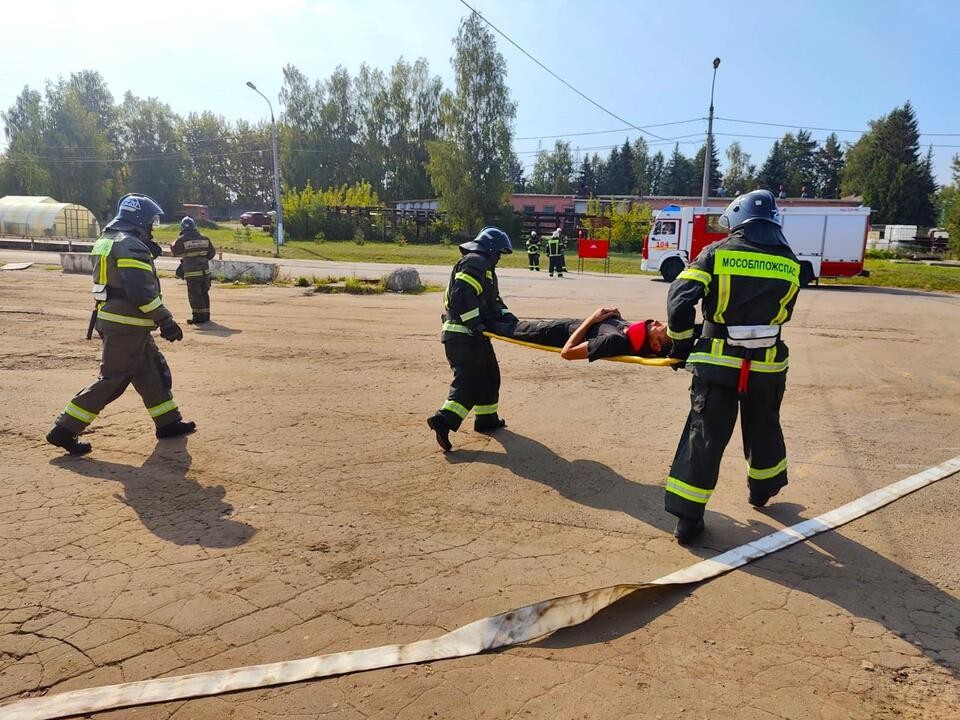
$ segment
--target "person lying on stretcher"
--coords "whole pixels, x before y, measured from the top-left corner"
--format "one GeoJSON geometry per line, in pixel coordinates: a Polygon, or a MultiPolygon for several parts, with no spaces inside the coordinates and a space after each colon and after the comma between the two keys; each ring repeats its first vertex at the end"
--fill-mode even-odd
{"type": "Polygon", "coordinates": [[[657,320],[649,319],[641,322],[631,323],[623,319],[618,309],[600,307],[584,320],[571,319],[521,320],[511,327],[497,333],[518,340],[561,349],[561,357],[567,360],[596,360],[604,358],[622,356],[666,357],[673,343],[667,335],[667,325],[657,320]]]}

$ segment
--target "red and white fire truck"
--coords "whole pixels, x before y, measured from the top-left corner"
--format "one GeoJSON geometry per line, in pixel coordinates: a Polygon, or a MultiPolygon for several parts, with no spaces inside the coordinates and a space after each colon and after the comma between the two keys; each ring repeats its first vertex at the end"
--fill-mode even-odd
{"type": "MultiPolygon", "coordinates": [[[[863,268],[864,255],[871,211],[869,207],[780,207],[784,235],[801,264],[800,282],[803,287],[822,277],[850,277],[866,273],[863,268]]],[[[643,270],[660,272],[665,280],[672,282],[688,263],[695,259],[705,247],[725,237],[728,232],[717,223],[724,208],[710,207],[681,207],[670,204],[657,213],[649,234],[644,240],[641,266],[643,270]]]]}

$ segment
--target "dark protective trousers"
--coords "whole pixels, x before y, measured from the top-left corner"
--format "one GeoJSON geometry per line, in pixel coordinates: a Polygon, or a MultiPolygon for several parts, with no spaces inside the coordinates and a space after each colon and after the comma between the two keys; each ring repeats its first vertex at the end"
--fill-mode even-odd
{"type": "Polygon", "coordinates": [[[205,322],[210,320],[210,310],[209,291],[211,284],[211,279],[209,275],[201,275],[203,276],[191,277],[186,278],[189,304],[190,304],[194,322],[205,322]]]}
{"type": "Polygon", "coordinates": [[[759,494],[772,495],[787,484],[786,450],[780,423],[779,412],[785,387],[785,380],[772,387],[753,386],[743,395],[739,395],[736,387],[710,382],[695,376],[690,387],[691,407],[666,483],[665,510],[674,515],[694,520],[703,517],[706,505],[716,485],[723,452],[732,435],[739,409],[744,453],[747,463],[748,489],[759,494]]]}
{"type": "Polygon", "coordinates": [[[519,320],[514,327],[509,337],[528,342],[551,347],[562,348],[581,322],[574,319],[547,319],[545,320],[519,320]]]}
{"type": "Polygon", "coordinates": [[[538,252],[534,253],[528,252],[528,256],[529,266],[530,270],[540,271],[540,253],[538,252]]]}
{"type": "Polygon", "coordinates": [[[94,420],[104,407],[121,396],[131,382],[158,428],[182,420],[172,395],[172,377],[168,366],[150,334],[140,329],[128,328],[99,320],[97,326],[103,337],[102,360],[98,379],[75,396],[56,420],[56,424],[64,427],[77,436],[94,420]]]}
{"type": "Polygon", "coordinates": [[[498,362],[490,339],[484,336],[476,337],[466,335],[446,340],[443,344],[447,359],[453,372],[453,376],[447,400],[438,412],[451,430],[457,430],[472,408],[475,413],[475,429],[491,428],[499,425],[498,402],[501,378],[498,362]]]}
{"type": "Polygon", "coordinates": [[[560,254],[561,255],[549,255],[549,272],[551,276],[556,271],[560,276],[566,271],[564,255],[560,254]]]}

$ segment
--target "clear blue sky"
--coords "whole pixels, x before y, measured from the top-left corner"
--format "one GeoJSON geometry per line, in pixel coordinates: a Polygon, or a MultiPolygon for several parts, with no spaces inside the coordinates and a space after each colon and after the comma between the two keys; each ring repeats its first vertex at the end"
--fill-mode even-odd
{"type": "MultiPolygon", "coordinates": [[[[934,147],[937,180],[948,183],[951,156],[960,152],[960,96],[956,74],[960,67],[960,3],[928,0],[855,2],[848,0],[752,3],[550,0],[471,0],[471,5],[560,76],[629,122],[640,126],[702,118],[708,113],[712,58],[722,57],[716,85],[715,112],[720,117],[857,131],[909,98],[915,107],[922,132],[955,134],[920,138],[934,147]]],[[[37,0],[4,7],[4,62],[0,67],[0,105],[8,107],[24,84],[40,88],[47,79],[86,68],[101,72],[118,100],[127,91],[160,98],[181,113],[208,109],[231,118],[259,119],[268,116],[264,102],[243,85],[249,79],[274,98],[280,89],[282,66],[291,62],[313,79],[327,76],[340,63],[354,73],[362,62],[386,69],[399,57],[428,59],[433,72],[451,86],[451,41],[468,9],[457,0],[191,0],[171,0],[146,6],[113,0],[85,3],[63,0],[37,0]]],[[[622,128],[623,124],[582,100],[501,38],[497,40],[510,68],[508,82],[518,106],[515,128],[518,139],[622,128]]],[[[773,141],[747,135],[780,136],[789,129],[716,121],[720,154],[737,137],[759,166],[773,141]]],[[[606,154],[610,145],[638,135],[634,130],[568,138],[574,146],[606,154]]],[[[705,119],[650,130],[666,138],[705,132],[705,119]]],[[[539,140],[516,140],[516,149],[530,166],[539,140]]],[[[691,156],[702,141],[702,134],[681,147],[691,156]]],[[[858,133],[843,132],[840,139],[855,140],[858,133]]],[[[544,149],[552,146],[553,138],[542,139],[544,149]]]]}

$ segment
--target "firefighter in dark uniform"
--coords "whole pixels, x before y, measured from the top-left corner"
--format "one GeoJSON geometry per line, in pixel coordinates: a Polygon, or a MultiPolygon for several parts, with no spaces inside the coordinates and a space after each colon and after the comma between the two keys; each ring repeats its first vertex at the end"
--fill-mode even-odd
{"type": "Polygon", "coordinates": [[[548,269],[551,278],[556,270],[558,277],[562,277],[566,270],[564,253],[566,248],[566,243],[563,237],[561,228],[559,226],[551,235],[547,242],[549,265],[548,269]]]}
{"type": "Polygon", "coordinates": [[[496,227],[484,227],[474,240],[459,245],[462,257],[453,268],[444,296],[444,311],[441,338],[446,357],[454,374],[446,403],[427,422],[444,452],[452,449],[448,432],[457,430],[472,408],[475,414],[474,431],[491,432],[507,424],[498,415],[500,372],[498,362],[490,339],[482,334],[485,329],[498,334],[508,334],[519,321],[507,308],[500,296],[495,268],[501,255],[512,253],[512,244],[507,234],[496,227]]]}
{"type": "Polygon", "coordinates": [[[209,292],[211,284],[211,276],[208,262],[215,257],[216,250],[212,242],[198,231],[194,220],[187,215],[181,222],[179,238],[170,246],[173,256],[182,257],[182,277],[187,282],[188,299],[193,315],[192,319],[188,319],[188,324],[202,324],[210,321],[209,292]]]}
{"type": "Polygon", "coordinates": [[[152,230],[163,211],[155,201],[145,195],[129,194],[120,199],[116,217],[109,223],[92,249],[95,310],[95,326],[103,341],[100,375],[95,382],[77,394],[67,405],[46,437],[47,441],[75,455],[90,453],[91,445],[77,438],[109,403],[120,397],[129,384],[133,384],[155,424],[158,439],[191,433],[196,427],[194,422],[184,422],[171,393],[172,381],[169,368],[151,336],[151,331],[158,327],[163,338],[171,342],[183,339],[183,332],[162,302],[158,277],[153,260],[160,255],[161,249],[152,239],[152,230]]]}
{"type": "Polygon", "coordinates": [[[788,349],[780,337],[781,326],[790,320],[798,292],[800,267],[781,230],[780,217],[773,194],[765,189],[741,195],[728,205],[719,222],[730,231],[727,238],[708,247],[670,286],[667,304],[669,337],[674,341],[670,356],[684,360],[693,377],[691,387],[691,408],[666,482],[665,509],[679,519],[674,535],[684,545],[703,532],[705,507],[716,485],[722,454],[732,434],[739,408],[750,505],[762,507],[787,484],[787,457],[779,416],[788,365],[788,349]],[[696,306],[700,300],[704,322],[701,336],[693,341],[696,306]]]}
{"type": "Polygon", "coordinates": [[[534,229],[530,234],[526,247],[530,270],[540,271],[540,239],[538,234],[534,229]]]}

